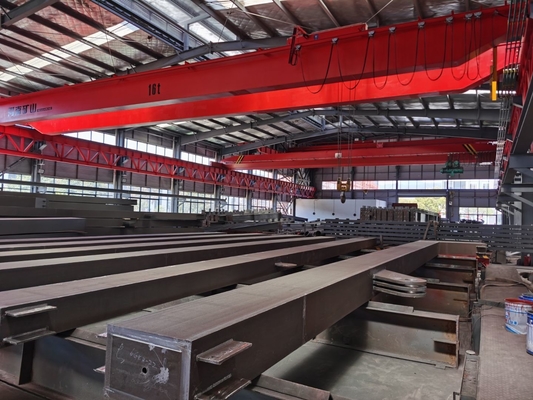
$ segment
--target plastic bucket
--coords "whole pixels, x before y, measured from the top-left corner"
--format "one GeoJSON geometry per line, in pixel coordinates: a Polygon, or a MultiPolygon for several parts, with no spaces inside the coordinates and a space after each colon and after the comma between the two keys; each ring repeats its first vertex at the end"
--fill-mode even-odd
{"type": "Polygon", "coordinates": [[[533,311],[531,311],[527,313],[527,336],[526,351],[533,356],[533,311]]]}
{"type": "Polygon", "coordinates": [[[524,293],[518,298],[522,300],[526,300],[532,302],[533,302],[533,293],[524,293]]]}
{"type": "Polygon", "coordinates": [[[512,333],[525,335],[527,332],[527,326],[528,312],[533,311],[533,303],[525,300],[517,299],[505,299],[505,309],[506,325],[506,329],[512,333]]]}

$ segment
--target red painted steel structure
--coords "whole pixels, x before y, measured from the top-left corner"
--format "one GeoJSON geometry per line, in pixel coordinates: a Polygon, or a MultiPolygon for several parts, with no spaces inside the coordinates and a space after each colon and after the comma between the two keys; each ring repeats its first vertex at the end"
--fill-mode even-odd
{"type": "Polygon", "coordinates": [[[348,166],[414,165],[445,163],[451,157],[465,163],[474,163],[494,161],[495,153],[495,146],[485,141],[478,141],[474,139],[439,139],[435,140],[422,140],[398,142],[373,142],[359,143],[339,147],[334,145],[319,146],[293,150],[287,153],[235,156],[227,158],[221,161],[228,169],[271,169],[273,164],[278,168],[329,168],[348,166]],[[341,158],[336,157],[340,154],[341,158]]]}
{"type": "Polygon", "coordinates": [[[312,198],[315,191],[314,188],[291,183],[232,171],[226,169],[189,162],[124,148],[63,136],[52,136],[44,135],[32,130],[15,127],[0,127],[0,154],[47,160],[129,172],[183,180],[270,193],[284,194],[297,197],[312,198]],[[44,142],[48,145],[41,152],[34,149],[44,142]]]}
{"type": "MultiPolygon", "coordinates": [[[[179,104],[119,111],[53,120],[35,122],[31,125],[44,134],[53,134],[85,130],[140,126],[150,124],[174,121],[256,113],[281,112],[290,110],[334,106],[367,102],[387,101],[392,99],[413,98],[430,95],[461,93],[469,89],[477,87],[491,76],[493,51],[489,50],[479,55],[478,59],[454,68],[447,67],[441,71],[420,71],[382,78],[370,78],[341,83],[325,84],[319,92],[315,93],[320,87],[306,87],[232,96],[209,100],[193,101],[179,104]]],[[[505,59],[505,46],[498,46],[498,70],[503,70],[505,59]]]]}
{"type": "Polygon", "coordinates": [[[474,13],[465,13],[398,25],[394,28],[386,27],[370,31],[362,31],[360,26],[339,28],[294,38],[292,45],[231,57],[143,73],[111,78],[18,96],[0,101],[0,123],[6,125],[110,112],[171,105],[252,93],[263,92],[354,80],[367,79],[397,74],[409,74],[414,71],[429,72],[459,65],[502,42],[506,35],[508,5],[484,10],[474,13]],[[463,47],[456,45],[454,50],[450,43],[466,43],[463,47]]]}
{"type": "MultiPolygon", "coordinates": [[[[529,19],[523,41],[520,62],[520,67],[518,81],[518,86],[515,94],[520,97],[522,101],[522,104],[525,104],[530,86],[533,81],[533,19],[529,19]]],[[[504,147],[503,154],[504,155],[500,172],[500,177],[503,177],[508,164],[514,140],[516,140],[519,127],[519,123],[522,113],[522,107],[513,106],[508,128],[508,132],[511,136],[512,140],[507,140],[504,147]]],[[[530,150],[533,152],[533,143],[530,150]]]]}

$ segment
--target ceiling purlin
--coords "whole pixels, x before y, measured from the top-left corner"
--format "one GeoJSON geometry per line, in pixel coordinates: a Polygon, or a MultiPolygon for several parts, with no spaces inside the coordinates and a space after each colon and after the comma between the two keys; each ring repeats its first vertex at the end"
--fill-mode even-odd
{"type": "Polygon", "coordinates": [[[115,71],[114,67],[93,57],[87,56],[82,53],[76,53],[64,48],[60,48],[57,44],[52,41],[42,37],[34,33],[24,29],[13,26],[9,28],[9,30],[21,36],[32,40],[54,49],[59,50],[67,54],[72,57],[79,58],[87,62],[95,65],[107,71],[112,73],[115,71]]]}
{"type": "Polygon", "coordinates": [[[30,0],[20,6],[16,6],[7,13],[0,15],[0,29],[9,27],[13,25],[19,21],[32,15],[45,8],[54,4],[60,0],[30,0]]]}
{"type": "Polygon", "coordinates": [[[107,28],[93,19],[67,6],[62,3],[57,3],[53,5],[53,7],[67,15],[99,31],[104,32],[108,36],[125,44],[152,57],[157,59],[163,56],[159,53],[154,51],[148,47],[140,43],[125,40],[121,37],[105,29],[107,28]]]}
{"type": "Polygon", "coordinates": [[[210,7],[202,0],[191,0],[191,1],[227,29],[228,29],[240,39],[251,39],[251,36],[239,28],[225,16],[210,7]]]}
{"type": "Polygon", "coordinates": [[[40,52],[28,47],[28,44],[21,44],[15,39],[11,37],[0,37],[0,45],[2,45],[27,54],[36,58],[40,58],[49,63],[63,67],[74,72],[76,72],[94,79],[100,78],[104,76],[96,71],[87,69],[79,66],[71,61],[64,59],[55,60],[42,54],[42,50],[40,52]]]}
{"type": "MultiPolygon", "coordinates": [[[[112,49],[110,47],[106,48],[95,44],[85,39],[77,33],[63,26],[48,20],[46,18],[36,15],[32,15],[27,18],[33,21],[62,34],[63,35],[71,38],[100,51],[109,56],[111,56],[123,61],[131,65],[138,65],[139,62],[112,49]]],[[[0,0],[0,5],[8,9],[12,9],[14,5],[5,0],[0,0]]],[[[14,26],[8,29],[13,30],[14,26]]]]}

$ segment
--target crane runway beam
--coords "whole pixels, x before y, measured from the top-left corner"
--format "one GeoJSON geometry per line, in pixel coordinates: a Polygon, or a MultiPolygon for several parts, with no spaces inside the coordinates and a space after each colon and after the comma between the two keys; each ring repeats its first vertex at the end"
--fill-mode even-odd
{"type": "Polygon", "coordinates": [[[219,259],[108,276],[9,291],[0,292],[0,341],[10,338],[45,329],[55,332],[61,332],[159,304],[275,273],[279,262],[301,265],[316,263],[337,256],[372,247],[377,243],[375,238],[358,238],[353,239],[311,244],[307,245],[219,259]]]}
{"type": "Polygon", "coordinates": [[[151,398],[171,398],[185,400],[209,398],[220,392],[243,386],[302,345],[372,298],[372,280],[374,274],[384,269],[407,274],[438,255],[438,241],[420,241],[388,249],[320,267],[180,305],[134,319],[109,325],[105,372],[105,397],[112,399],[125,399],[144,398],[149,389],[151,398]]]}
{"type": "Polygon", "coordinates": [[[265,240],[247,243],[242,243],[237,240],[232,244],[224,244],[205,246],[198,246],[175,249],[166,249],[121,253],[89,255],[85,256],[9,262],[0,264],[0,291],[43,285],[54,283],[122,273],[159,267],[240,255],[248,253],[280,249],[300,245],[332,241],[336,239],[329,237],[292,237],[280,236],[274,240],[265,240]]]}

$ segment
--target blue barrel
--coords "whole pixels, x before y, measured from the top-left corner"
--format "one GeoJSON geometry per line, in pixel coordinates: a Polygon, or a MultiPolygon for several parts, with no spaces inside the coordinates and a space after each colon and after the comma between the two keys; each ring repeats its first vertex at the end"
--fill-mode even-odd
{"type": "Polygon", "coordinates": [[[525,293],[523,294],[518,298],[522,300],[533,301],[533,293],[525,293]]]}
{"type": "Polygon", "coordinates": [[[529,311],[527,315],[527,326],[528,330],[527,331],[527,335],[526,350],[528,354],[533,355],[533,311],[529,311]]]}

